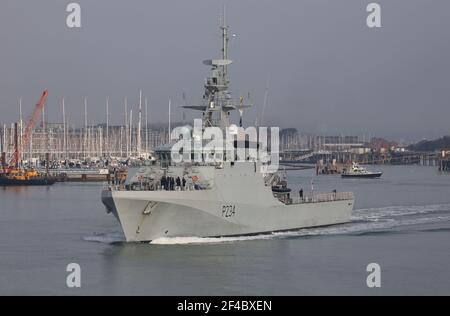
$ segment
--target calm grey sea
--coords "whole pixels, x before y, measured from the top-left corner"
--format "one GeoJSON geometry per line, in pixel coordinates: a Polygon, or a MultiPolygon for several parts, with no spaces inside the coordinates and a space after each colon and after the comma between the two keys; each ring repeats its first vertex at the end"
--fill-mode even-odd
{"type": "MultiPolygon", "coordinates": [[[[106,214],[100,200],[101,184],[57,184],[51,187],[0,188],[0,294],[75,295],[103,295],[303,295],[323,294],[327,295],[436,294],[450,294],[450,174],[439,174],[434,167],[401,166],[383,166],[384,176],[380,179],[342,179],[337,176],[321,176],[314,179],[315,191],[354,191],[357,198],[352,223],[343,225],[278,234],[217,240],[192,238],[161,239],[152,244],[126,244],[114,217],[106,214]],[[81,289],[69,289],[66,285],[66,266],[73,262],[81,265],[81,289]],[[381,266],[381,288],[368,288],[366,284],[366,266],[373,261],[381,266]]],[[[292,189],[310,191],[312,170],[290,172],[289,177],[292,189]]]]}

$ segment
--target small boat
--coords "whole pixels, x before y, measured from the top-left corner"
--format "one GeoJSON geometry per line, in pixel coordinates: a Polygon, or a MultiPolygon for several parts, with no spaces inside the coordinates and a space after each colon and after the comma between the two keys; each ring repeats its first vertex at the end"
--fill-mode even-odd
{"type": "Polygon", "coordinates": [[[34,170],[28,170],[14,169],[16,170],[11,170],[7,173],[0,174],[0,186],[35,186],[52,185],[56,182],[56,178],[50,176],[44,175],[34,170]]]}
{"type": "Polygon", "coordinates": [[[351,167],[349,169],[343,170],[345,171],[341,174],[342,178],[377,178],[381,177],[382,173],[383,172],[377,172],[369,171],[365,168],[361,166],[360,167],[357,163],[353,163],[351,167]]]}

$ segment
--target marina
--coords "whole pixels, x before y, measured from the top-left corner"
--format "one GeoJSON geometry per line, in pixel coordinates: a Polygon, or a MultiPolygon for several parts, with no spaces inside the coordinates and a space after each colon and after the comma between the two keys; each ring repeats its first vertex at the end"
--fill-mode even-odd
{"type": "MultiPolygon", "coordinates": [[[[138,115],[134,118],[126,97],[124,100],[123,125],[113,125],[109,123],[110,112],[109,97],[105,103],[105,122],[89,125],[87,101],[83,99],[84,113],[84,128],[69,123],[65,109],[67,105],[63,98],[61,108],[63,120],[61,124],[48,122],[45,112],[45,100],[31,116],[32,125],[28,128],[23,116],[22,102],[19,98],[19,121],[9,124],[0,124],[0,151],[2,155],[2,166],[7,166],[7,160],[17,159],[23,167],[43,170],[47,168],[60,181],[108,181],[110,177],[100,170],[108,169],[111,174],[113,168],[125,168],[130,165],[141,165],[150,163],[155,157],[155,150],[169,142],[169,124],[149,123],[147,98],[139,92],[138,115]],[[15,158],[15,151],[20,154],[15,158]]],[[[448,158],[450,154],[446,149],[435,151],[416,151],[394,143],[382,141],[378,138],[372,138],[368,143],[364,137],[352,136],[335,136],[301,135],[293,128],[282,129],[280,136],[280,164],[283,169],[288,170],[316,169],[316,174],[340,174],[354,162],[363,165],[418,165],[434,167],[443,171],[449,171],[448,158]]],[[[170,122],[171,128],[185,126],[187,122],[170,122]]]]}
{"type": "MultiPolygon", "coordinates": [[[[61,181],[108,181],[109,177],[105,173],[99,174],[100,170],[107,169],[111,172],[116,167],[125,168],[130,165],[141,165],[150,163],[155,157],[155,150],[169,142],[169,129],[187,125],[187,122],[149,123],[148,104],[147,98],[140,92],[138,96],[138,115],[132,116],[133,109],[124,98],[123,125],[110,125],[110,102],[108,96],[104,105],[105,121],[95,124],[89,121],[88,105],[86,97],[82,101],[84,126],[80,127],[69,123],[66,112],[67,103],[62,99],[61,106],[62,123],[52,123],[48,121],[45,110],[45,100],[49,91],[44,91],[45,97],[38,103],[28,121],[24,120],[21,98],[18,103],[19,121],[9,124],[0,124],[0,151],[2,155],[2,168],[6,168],[9,160],[16,159],[24,168],[47,169],[61,181]]],[[[418,151],[394,142],[390,142],[374,137],[367,141],[365,136],[338,136],[300,135],[294,127],[280,130],[280,165],[286,170],[316,169],[316,174],[340,174],[353,162],[363,165],[418,165],[434,167],[443,171],[449,171],[448,158],[450,154],[447,148],[431,151],[418,151]]]]}

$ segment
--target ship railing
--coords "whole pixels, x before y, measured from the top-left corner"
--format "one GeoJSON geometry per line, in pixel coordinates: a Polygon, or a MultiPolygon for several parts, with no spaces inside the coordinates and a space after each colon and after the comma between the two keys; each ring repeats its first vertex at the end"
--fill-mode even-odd
{"type": "Polygon", "coordinates": [[[112,184],[104,183],[103,190],[108,191],[193,191],[208,190],[212,188],[210,187],[199,185],[187,184],[183,187],[179,186],[174,186],[173,189],[167,189],[160,185],[150,185],[145,183],[139,184],[141,183],[125,184],[124,183],[118,184],[112,184]]]}
{"type": "Polygon", "coordinates": [[[315,203],[330,202],[337,201],[354,200],[354,196],[353,192],[332,192],[328,193],[305,193],[302,198],[299,194],[291,195],[289,204],[315,203]]]}

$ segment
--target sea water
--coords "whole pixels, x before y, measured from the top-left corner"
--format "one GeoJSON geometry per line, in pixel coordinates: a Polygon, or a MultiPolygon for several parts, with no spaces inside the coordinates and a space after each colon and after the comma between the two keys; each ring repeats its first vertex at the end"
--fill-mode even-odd
{"type": "Polygon", "coordinates": [[[381,179],[343,179],[335,175],[315,176],[312,170],[288,171],[290,186],[295,192],[302,188],[306,192],[352,191],[357,195],[351,223],[326,227],[246,237],[218,238],[185,237],[181,238],[161,238],[148,243],[125,243],[119,225],[111,214],[107,215],[100,200],[102,184],[59,183],[49,187],[34,187],[0,188],[0,294],[77,295],[103,294],[122,295],[302,295],[323,294],[327,295],[438,294],[450,294],[450,174],[440,174],[434,167],[404,166],[377,166],[368,168],[384,171],[381,179]],[[369,274],[366,269],[369,263],[377,263],[381,270],[381,288],[369,288],[366,281],[369,274]],[[66,269],[69,263],[77,263],[80,267],[81,288],[68,288],[66,281],[69,273],[66,269]]]}

